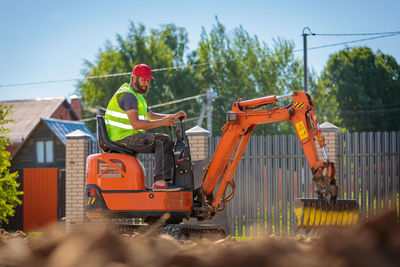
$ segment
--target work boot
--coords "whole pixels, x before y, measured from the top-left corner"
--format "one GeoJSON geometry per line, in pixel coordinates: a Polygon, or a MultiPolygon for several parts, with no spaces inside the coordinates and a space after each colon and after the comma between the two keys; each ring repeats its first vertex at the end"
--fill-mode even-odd
{"type": "Polygon", "coordinates": [[[166,184],[162,185],[153,184],[152,190],[155,191],[181,191],[182,189],[181,187],[173,185],[170,183],[164,183],[166,184]]]}

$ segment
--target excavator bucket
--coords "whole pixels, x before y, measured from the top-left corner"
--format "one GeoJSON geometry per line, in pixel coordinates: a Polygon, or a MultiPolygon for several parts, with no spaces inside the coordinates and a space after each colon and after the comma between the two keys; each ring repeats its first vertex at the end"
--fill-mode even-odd
{"type": "Polygon", "coordinates": [[[358,203],[354,200],[346,200],[342,199],[336,200],[335,204],[329,205],[326,200],[318,199],[313,199],[295,199],[294,206],[294,211],[297,221],[297,230],[301,229],[308,232],[314,229],[316,230],[320,228],[348,226],[355,225],[358,221],[358,203]]]}

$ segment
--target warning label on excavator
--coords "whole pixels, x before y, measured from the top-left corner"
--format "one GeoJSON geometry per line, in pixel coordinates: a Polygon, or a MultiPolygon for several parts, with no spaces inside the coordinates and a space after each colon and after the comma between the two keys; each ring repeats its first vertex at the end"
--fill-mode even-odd
{"type": "Polygon", "coordinates": [[[294,102],[294,107],[300,109],[302,109],[304,107],[304,103],[302,102],[294,102]]]}
{"type": "Polygon", "coordinates": [[[301,121],[295,125],[299,136],[300,140],[301,141],[306,138],[308,137],[308,133],[307,132],[303,122],[301,121]]]}

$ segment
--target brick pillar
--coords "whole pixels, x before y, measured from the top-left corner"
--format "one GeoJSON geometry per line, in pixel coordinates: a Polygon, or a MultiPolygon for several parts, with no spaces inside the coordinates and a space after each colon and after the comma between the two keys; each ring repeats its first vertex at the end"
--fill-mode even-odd
{"type": "MultiPolygon", "coordinates": [[[[339,129],[334,125],[328,122],[324,122],[324,123],[320,125],[321,131],[322,131],[322,135],[325,137],[327,154],[328,154],[329,160],[333,162],[337,165],[338,161],[338,156],[339,150],[338,146],[339,142],[338,136],[339,138],[339,129]]],[[[325,159],[325,157],[323,153],[323,151],[319,146],[319,144],[317,144],[318,150],[318,152],[320,159],[325,159]]]]}
{"type": "Polygon", "coordinates": [[[210,133],[210,132],[206,130],[199,126],[196,126],[186,131],[187,134],[189,139],[191,154],[192,160],[195,161],[204,160],[208,158],[208,140],[210,133]]]}
{"type": "Polygon", "coordinates": [[[85,184],[86,162],[87,157],[89,154],[89,150],[91,143],[91,137],[87,134],[79,130],[77,130],[66,135],[67,140],[66,151],[66,224],[67,229],[69,229],[75,224],[83,222],[85,218],[84,209],[84,192],[85,184]]]}

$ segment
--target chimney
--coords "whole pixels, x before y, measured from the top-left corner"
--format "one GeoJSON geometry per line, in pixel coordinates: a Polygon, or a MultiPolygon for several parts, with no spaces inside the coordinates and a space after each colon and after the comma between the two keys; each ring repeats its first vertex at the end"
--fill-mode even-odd
{"type": "Polygon", "coordinates": [[[80,97],[77,95],[72,95],[69,97],[71,101],[71,106],[74,111],[80,120],[81,119],[82,111],[82,105],[80,97]]]}

